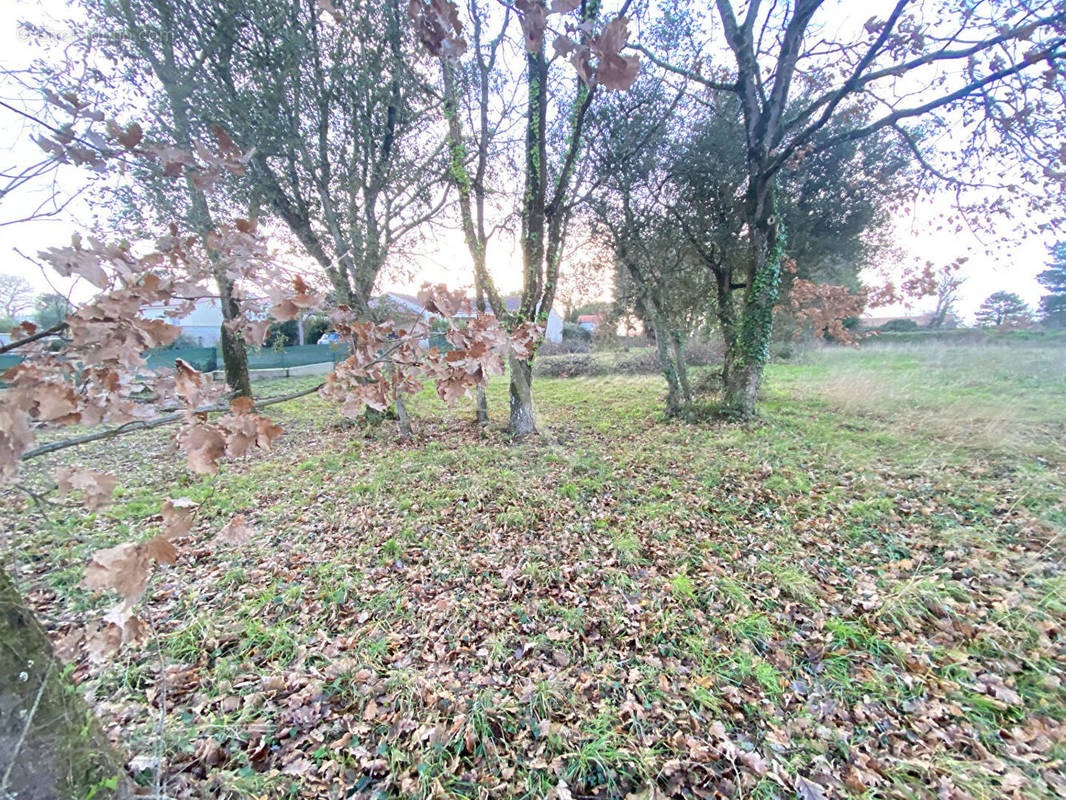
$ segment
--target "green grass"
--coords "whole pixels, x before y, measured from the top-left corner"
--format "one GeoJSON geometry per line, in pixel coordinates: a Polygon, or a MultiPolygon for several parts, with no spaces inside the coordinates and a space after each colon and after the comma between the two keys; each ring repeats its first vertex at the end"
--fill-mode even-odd
{"type": "MultiPolygon", "coordinates": [[[[746,424],[667,422],[661,417],[662,379],[650,375],[535,380],[536,417],[544,436],[518,444],[506,436],[507,386],[501,379],[489,385],[490,427],[474,426],[472,401],[445,408],[428,390],[410,403],[418,439],[401,443],[392,427],[345,423],[316,396],[270,409],[286,432],[272,452],[226,464],[210,479],[187,476],[159,431],[64,453],[66,460],[120,471],[124,483],[116,504],[93,515],[71,506],[35,513],[21,494],[4,497],[23,589],[51,629],[63,633],[106,609],[114,600],[81,587],[81,570],[94,549],[155,534],[162,499],[187,495],[201,506],[180,564],[160,569],[141,604],[157,637],[101,667],[79,666],[75,673],[111,735],[134,755],[156,753],[159,708],[152,704],[162,656],[170,675],[163,745],[171,796],[324,796],[327,785],[399,797],[475,797],[488,786],[501,797],[540,798],[563,781],[574,797],[650,797],[650,781],[747,797],[789,797],[771,774],[831,774],[839,795],[872,799],[928,796],[932,785],[988,798],[1008,795],[1021,775],[1024,797],[1055,797],[1048,775],[1059,768],[1064,675],[1062,533],[1066,525],[1066,373],[1062,351],[1049,348],[872,348],[817,351],[768,369],[759,419],[746,424]],[[218,546],[211,537],[235,513],[244,513],[258,534],[248,545],[218,546]],[[207,766],[198,756],[209,736],[221,746],[222,760],[207,766]],[[868,756],[877,773],[856,773],[868,756]],[[761,774],[757,759],[778,765],[761,774]]],[[[41,461],[25,477],[40,487],[58,461],[41,461]]]]}

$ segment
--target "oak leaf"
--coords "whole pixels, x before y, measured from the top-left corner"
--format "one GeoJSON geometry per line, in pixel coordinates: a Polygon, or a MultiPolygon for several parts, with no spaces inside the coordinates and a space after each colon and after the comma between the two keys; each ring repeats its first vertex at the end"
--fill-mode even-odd
{"type": "Polygon", "coordinates": [[[83,492],[83,503],[86,507],[93,510],[109,503],[117,484],[117,478],[110,474],[86,468],[74,467],[61,467],[54,471],[53,476],[56,481],[59,492],[65,495],[77,490],[83,492]]]}
{"type": "Polygon", "coordinates": [[[243,514],[238,514],[231,519],[219,532],[215,537],[215,541],[220,543],[237,545],[247,543],[254,537],[255,533],[254,529],[249,526],[243,514]]]}

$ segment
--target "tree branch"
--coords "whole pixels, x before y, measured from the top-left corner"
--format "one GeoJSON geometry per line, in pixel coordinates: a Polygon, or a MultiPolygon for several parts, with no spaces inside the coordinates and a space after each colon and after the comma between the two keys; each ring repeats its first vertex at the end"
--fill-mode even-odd
{"type": "MultiPolygon", "coordinates": [[[[204,407],[185,412],[170,414],[147,420],[140,420],[126,423],[117,427],[43,445],[23,453],[20,460],[25,461],[61,450],[80,445],[113,438],[129,433],[151,429],[183,420],[190,414],[201,414],[230,411],[229,403],[204,407]]],[[[326,384],[320,383],[314,387],[297,392],[260,401],[254,403],[253,409],[259,409],[300,398],[318,391],[326,384]]]]}
{"type": "MultiPolygon", "coordinates": [[[[1011,66],[996,71],[983,78],[970,83],[953,92],[919,106],[897,110],[865,126],[830,137],[812,149],[808,155],[823,152],[843,142],[864,138],[886,127],[892,126],[904,119],[920,116],[948,105],[975,93],[985,87],[1022,72],[1027,68],[1039,65],[1042,61],[1066,58],[1066,54],[1059,49],[1066,45],[1066,37],[1062,37],[1049,44],[1048,48],[1034,60],[1024,60],[1011,66]]],[[[775,157],[765,172],[765,176],[770,177],[783,168],[792,152],[787,149],[775,157]]]]}
{"type": "Polygon", "coordinates": [[[641,53],[650,61],[658,67],[697,83],[710,89],[724,91],[737,92],[737,83],[726,83],[707,79],[695,72],[674,66],[660,59],[644,46],[637,44],[628,44],[625,49],[631,49],[641,53]]]}
{"type": "Polygon", "coordinates": [[[67,323],[62,321],[45,330],[39,331],[22,339],[14,341],[6,345],[0,346],[0,354],[6,353],[36,341],[58,333],[67,328],[67,323]]]}

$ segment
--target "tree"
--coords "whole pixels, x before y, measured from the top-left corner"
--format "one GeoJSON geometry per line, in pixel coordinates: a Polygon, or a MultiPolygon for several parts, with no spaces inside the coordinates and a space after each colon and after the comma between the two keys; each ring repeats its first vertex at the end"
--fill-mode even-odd
{"type": "MultiPolygon", "coordinates": [[[[191,152],[198,133],[205,134],[202,124],[197,132],[195,86],[203,76],[205,59],[225,45],[232,28],[232,17],[226,14],[213,15],[191,3],[154,2],[150,0],[85,0],[90,12],[96,15],[112,44],[112,50],[127,62],[132,73],[147,73],[161,89],[160,98],[153,91],[146,99],[157,102],[163,112],[159,118],[172,142],[180,151],[191,152]]],[[[187,166],[179,165],[186,194],[176,211],[187,227],[200,236],[215,265],[214,275],[223,321],[220,332],[220,343],[227,383],[235,396],[252,396],[246,344],[233,330],[241,315],[235,284],[209,235],[215,228],[211,204],[204,186],[187,166]]],[[[142,87],[145,83],[130,76],[126,85],[142,87]]],[[[216,128],[215,136],[226,135],[216,128]]]]}
{"type": "Polygon", "coordinates": [[[26,279],[20,276],[7,274],[0,274],[0,316],[12,319],[20,313],[33,306],[34,294],[33,288],[26,279]]]}
{"type": "MultiPolygon", "coordinates": [[[[639,72],[639,58],[619,53],[628,39],[627,19],[621,13],[595,33],[600,18],[600,4],[591,0],[558,0],[549,8],[543,0],[518,0],[514,6],[522,28],[524,44],[524,83],[527,95],[522,176],[520,249],[523,261],[523,287],[518,309],[508,309],[488,272],[477,268],[483,258],[484,232],[476,229],[472,208],[475,201],[474,186],[466,166],[465,148],[448,62],[459,58],[467,48],[457,6],[450,0],[416,0],[407,7],[423,43],[432,56],[442,57],[445,86],[444,112],[449,125],[448,141],[455,184],[458,188],[464,233],[474,258],[477,282],[493,312],[513,332],[533,325],[537,345],[543,338],[543,330],[554,301],[567,230],[573,212],[575,171],[581,156],[587,115],[598,89],[625,90],[639,72]],[[577,20],[569,20],[570,28],[557,34],[552,44],[556,54],[570,57],[577,73],[571,101],[561,103],[545,46],[550,14],[565,20],[570,12],[577,12],[577,20]],[[578,41],[568,35],[572,29],[578,41]]],[[[532,349],[528,358],[516,353],[509,357],[510,432],[519,437],[536,432],[532,403],[532,349]]]]}
{"type": "MultiPolygon", "coordinates": [[[[437,286],[423,288],[419,300],[429,312],[443,316],[450,352],[423,344],[428,329],[424,323],[406,332],[366,321],[346,306],[333,307],[301,279],[278,283],[274,265],[254,226],[240,218],[201,235],[186,235],[176,226],[152,248],[75,235],[70,245],[50,248],[40,255],[60,276],[84,279],[99,290],[90,300],[68,311],[62,324],[67,334],[56,351],[42,341],[51,331],[22,324],[0,352],[17,351],[24,360],[4,372],[5,390],[0,396],[0,484],[16,483],[22,462],[61,449],[169,424],[179,425],[176,442],[193,474],[216,474],[221,460],[268,448],[281,429],[259,413],[262,407],[318,391],[343,403],[340,413],[350,416],[396,404],[403,432],[410,433],[400,396],[422,389],[422,380],[433,380],[442,399],[451,402],[503,370],[505,352],[530,358],[531,330],[520,329],[510,338],[491,315],[475,315],[458,324],[456,314],[469,311],[464,297],[437,286]],[[308,310],[325,312],[352,352],[320,386],[257,404],[249,396],[222,401],[212,380],[178,358],[172,371],[148,369],[144,351],[174,343],[181,328],[144,314],[148,307],[177,306],[206,298],[219,262],[237,285],[259,286],[273,305],[243,303],[235,332],[261,342],[272,321],[285,322],[308,310]],[[73,425],[97,428],[86,434],[35,446],[38,431],[73,425]]],[[[6,573],[0,576],[0,629],[5,651],[0,672],[0,733],[5,743],[0,762],[0,792],[29,797],[93,796],[120,785],[121,775],[77,692],[70,691],[47,638],[6,573]]],[[[63,640],[67,648],[83,648],[92,661],[104,660],[124,645],[143,640],[148,629],[136,610],[159,563],[175,564],[181,538],[188,533],[195,504],[186,498],[165,499],[153,521],[161,523],[149,538],[95,551],[85,574],[85,585],[121,598],[103,617],[63,640]]],[[[188,168],[199,185],[247,158],[219,136],[219,153],[178,151],[171,145],[130,145],[138,156],[157,158],[162,171],[183,180],[188,168]]],[[[66,467],[53,472],[59,494],[74,494],[90,509],[108,504],[118,478],[92,468],[66,467]]],[[[219,542],[242,541],[254,534],[239,514],[218,531],[219,542]]]]}
{"type": "MultiPolygon", "coordinates": [[[[477,0],[470,0],[467,7],[472,26],[471,60],[466,69],[443,51],[437,55],[442,78],[444,115],[448,126],[448,144],[450,159],[448,174],[457,191],[461,225],[473,267],[477,310],[486,310],[488,292],[494,290],[487,267],[487,254],[490,241],[496,230],[487,225],[487,202],[489,198],[489,169],[495,167],[490,161],[490,148],[501,138],[500,132],[513,110],[513,104],[505,99],[498,110],[493,108],[496,66],[512,15],[507,8],[497,35],[485,42],[485,27],[489,17],[477,0]],[[464,129],[463,116],[470,118],[468,129],[464,129]]],[[[488,422],[488,406],[484,390],[479,387],[477,398],[477,421],[483,425],[488,422]]]]}
{"type": "MultiPolygon", "coordinates": [[[[440,178],[445,168],[444,134],[432,108],[433,98],[415,67],[418,60],[399,0],[374,0],[335,6],[298,0],[257,0],[242,4],[226,46],[206,57],[206,76],[198,92],[204,116],[224,126],[243,150],[253,150],[245,187],[249,201],[281,220],[320,267],[338,303],[349,306],[368,319],[375,281],[391,254],[437,217],[447,198],[440,178]]],[[[202,0],[217,16],[233,6],[224,0],[202,0]]]]}
{"type": "MultiPolygon", "coordinates": [[[[746,175],[743,155],[734,144],[745,136],[739,106],[734,97],[688,96],[686,83],[668,92],[660,75],[643,76],[627,94],[616,96],[593,121],[591,168],[597,189],[588,205],[614,250],[617,264],[616,297],[642,318],[657,340],[663,338],[670,349],[660,351],[668,387],[668,413],[677,413],[677,399],[685,395],[682,342],[701,328],[719,327],[727,337],[735,314],[735,291],[729,282],[741,267],[746,253],[744,212],[735,199],[743,193],[746,175]]],[[[893,136],[872,134],[861,147],[849,140],[812,156],[810,163],[783,168],[778,189],[779,216],[791,235],[780,287],[788,302],[775,310],[811,327],[815,335],[849,338],[842,319],[861,312],[865,299],[859,279],[860,269],[879,263],[889,248],[893,205],[913,192],[915,176],[906,150],[893,136]]],[[[836,126],[829,126],[819,138],[832,136],[836,126]]]]}
{"type": "Polygon", "coordinates": [[[1037,279],[1048,291],[1040,300],[1039,310],[1041,318],[1046,324],[1052,327],[1066,327],[1066,242],[1059,241],[1050,247],[1050,259],[1047,263],[1047,269],[1038,274],[1037,279]]]}
{"type": "Polygon", "coordinates": [[[1032,311],[1022,298],[1014,292],[998,291],[989,296],[981,305],[975,315],[977,324],[983,327],[1002,327],[1026,324],[1032,321],[1032,311]]]}
{"type": "Polygon", "coordinates": [[[35,303],[35,319],[42,329],[50,329],[62,322],[74,308],[68,298],[63,295],[55,293],[50,293],[40,296],[35,303]]]}
{"type": "Polygon", "coordinates": [[[929,328],[938,329],[944,327],[946,323],[954,318],[956,305],[959,297],[959,291],[966,279],[958,272],[966,259],[962,257],[940,270],[937,276],[936,291],[936,306],[932,317],[928,325],[929,328]]]}
{"type": "MultiPolygon", "coordinates": [[[[787,232],[781,225],[779,187],[783,170],[814,162],[811,158],[844,142],[863,140],[880,131],[894,131],[929,174],[961,188],[982,186],[986,212],[1006,211],[1003,195],[1020,192],[1019,183],[1032,188],[1026,197],[1045,210],[1057,174],[1051,165],[1058,156],[1045,138],[1061,118],[1061,64],[1064,54],[1066,13],[1053,2],[995,2],[962,10],[951,0],[929,6],[909,0],[897,0],[886,19],[870,18],[864,26],[827,26],[814,22],[825,0],[802,0],[786,5],[749,2],[739,18],[731,0],[715,0],[716,16],[722,27],[728,63],[717,61],[712,75],[681,66],[676,55],[670,62],[639,46],[658,66],[702,85],[710,94],[734,96],[744,122],[744,136],[736,148],[745,165],[745,183],[741,194],[746,244],[745,262],[729,269],[727,286],[743,293],[732,316],[720,313],[727,351],[723,410],[743,417],[754,413],[758,387],[768,358],[774,308],[779,296],[782,262],[787,254],[787,232]],[[965,136],[954,137],[952,158],[968,176],[952,176],[936,166],[915,121],[934,128],[961,125],[965,136]],[[981,182],[982,153],[1010,163],[1018,178],[993,187],[981,182]],[[1029,121],[1018,121],[1020,107],[1032,110],[1029,121]],[[829,136],[818,137],[834,121],[839,127],[829,136]]],[[[691,58],[698,65],[706,61],[703,51],[691,58]]]]}

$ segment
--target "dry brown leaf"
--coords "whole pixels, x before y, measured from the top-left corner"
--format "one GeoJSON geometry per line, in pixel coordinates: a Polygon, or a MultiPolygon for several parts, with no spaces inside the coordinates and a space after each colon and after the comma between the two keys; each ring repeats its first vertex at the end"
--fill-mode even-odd
{"type": "Polygon", "coordinates": [[[110,474],[86,468],[74,467],[61,467],[54,471],[53,476],[56,481],[59,492],[64,495],[76,490],[83,492],[83,504],[90,509],[97,509],[109,503],[117,484],[117,478],[110,474]]]}
{"type": "Polygon", "coordinates": [[[199,506],[188,498],[175,498],[166,500],[162,507],[162,514],[165,536],[171,539],[179,538],[186,535],[190,530],[195,510],[199,506]]]}
{"type": "Polygon", "coordinates": [[[226,439],[221,431],[214,426],[201,423],[195,423],[186,427],[179,436],[179,445],[187,453],[187,462],[191,471],[198,474],[216,474],[218,470],[217,460],[226,452],[226,439]]]}
{"type": "Polygon", "coordinates": [[[153,538],[144,543],[144,545],[150,558],[158,562],[172,564],[176,563],[177,555],[177,550],[171,542],[165,535],[153,537],[153,538]]]}
{"type": "Polygon", "coordinates": [[[142,596],[150,570],[150,558],[147,550],[142,544],[127,542],[114,547],[98,550],[93,553],[91,563],[86,569],[84,583],[88,588],[110,590],[116,591],[128,601],[132,601],[142,596]]]}
{"type": "Polygon", "coordinates": [[[246,543],[252,539],[255,534],[255,530],[247,524],[245,516],[242,513],[233,517],[219,532],[215,537],[215,541],[220,543],[237,545],[246,543]]]}

